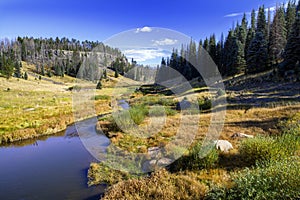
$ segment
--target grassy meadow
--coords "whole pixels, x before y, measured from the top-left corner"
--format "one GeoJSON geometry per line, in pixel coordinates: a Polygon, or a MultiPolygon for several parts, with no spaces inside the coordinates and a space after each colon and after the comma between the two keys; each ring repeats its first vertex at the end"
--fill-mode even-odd
{"type": "MultiPolygon", "coordinates": [[[[89,186],[107,183],[108,187],[102,199],[239,199],[300,199],[298,174],[300,173],[300,143],[299,139],[300,131],[300,114],[299,93],[290,91],[289,88],[300,89],[299,83],[279,84],[266,83],[265,87],[253,86],[246,89],[238,88],[240,77],[224,80],[226,91],[212,89],[210,93],[207,87],[198,86],[178,96],[172,95],[169,90],[160,89],[150,85],[140,87],[139,84],[123,77],[115,78],[113,72],[109,72],[108,79],[102,81],[102,89],[97,91],[89,100],[95,105],[95,113],[99,116],[97,126],[110,140],[113,145],[122,150],[132,153],[147,153],[149,148],[158,147],[166,147],[178,134],[178,130],[184,132],[183,136],[177,138],[179,146],[184,144],[190,135],[194,136],[192,145],[186,150],[178,148],[166,152],[166,156],[174,156],[178,153],[184,154],[165,169],[156,168],[154,172],[147,174],[132,174],[110,168],[103,163],[91,163],[88,174],[89,186]],[[212,101],[223,101],[225,97],[228,105],[220,105],[227,108],[223,127],[217,139],[227,140],[233,145],[233,149],[225,153],[214,149],[205,157],[200,157],[202,142],[207,136],[214,110],[218,116],[225,109],[213,110],[212,101]],[[130,106],[126,111],[120,109],[116,112],[122,127],[112,115],[112,100],[126,100],[130,106]],[[177,110],[177,104],[184,100],[192,102],[190,112],[177,110]],[[183,120],[190,125],[197,124],[197,131],[187,128],[179,129],[183,120]],[[254,138],[232,138],[234,133],[243,133],[254,136],[254,138]],[[139,132],[131,125],[133,121],[139,128],[139,132]],[[276,88],[268,90],[271,86],[276,88]],[[226,82],[231,82],[229,87],[226,82]]],[[[76,88],[78,83],[71,77],[42,77],[40,80],[34,72],[33,67],[24,62],[22,70],[28,72],[28,80],[14,78],[8,79],[0,77],[0,144],[51,134],[61,131],[74,122],[72,89],[76,88]]],[[[86,83],[88,87],[96,87],[96,83],[86,83]]],[[[137,160],[139,168],[146,160],[137,160]]],[[[116,151],[109,147],[108,151],[116,151]]],[[[134,170],[136,166],[129,166],[134,170]]]]}

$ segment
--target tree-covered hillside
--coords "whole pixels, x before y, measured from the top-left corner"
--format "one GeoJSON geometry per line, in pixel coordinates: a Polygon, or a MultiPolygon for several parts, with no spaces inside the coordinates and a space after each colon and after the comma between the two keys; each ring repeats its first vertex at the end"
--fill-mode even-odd
{"type": "Polygon", "coordinates": [[[61,38],[60,40],[58,37],[49,39],[26,37],[19,37],[16,39],[11,41],[7,39],[2,40],[0,43],[0,75],[4,76],[8,78],[14,76],[19,78],[24,75],[20,74],[21,61],[25,61],[36,66],[36,72],[43,76],[46,75],[50,76],[53,74],[59,76],[63,76],[66,74],[75,77],[77,74],[81,65],[88,60],[96,59],[95,61],[97,69],[100,67],[105,67],[109,66],[111,62],[117,58],[122,56],[121,52],[118,49],[112,48],[100,42],[95,42],[85,41],[81,42],[75,39],[61,38]]]}
{"type": "Polygon", "coordinates": [[[209,73],[206,74],[213,76],[215,72],[209,69],[205,62],[206,54],[203,50],[204,48],[208,53],[217,66],[222,76],[232,76],[243,73],[248,74],[253,74],[269,70],[273,70],[272,76],[276,76],[282,79],[289,80],[299,80],[300,74],[300,34],[299,30],[300,24],[300,7],[294,1],[290,1],[286,7],[283,5],[278,5],[274,13],[262,5],[257,12],[254,9],[251,14],[250,24],[245,13],[240,23],[237,23],[228,33],[225,40],[223,34],[217,42],[214,34],[197,44],[192,39],[189,45],[182,45],[181,51],[174,49],[170,58],[162,59],[161,65],[158,70],[159,74],[164,74],[164,79],[166,74],[170,74],[173,68],[181,74],[188,80],[201,76],[194,66],[205,68],[209,73]]]}

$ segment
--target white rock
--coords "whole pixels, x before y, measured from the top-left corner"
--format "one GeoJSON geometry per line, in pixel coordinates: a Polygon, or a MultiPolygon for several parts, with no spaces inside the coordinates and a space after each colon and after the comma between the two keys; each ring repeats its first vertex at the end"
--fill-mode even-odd
{"type": "Polygon", "coordinates": [[[157,165],[160,166],[164,167],[169,165],[174,161],[172,159],[166,158],[162,158],[157,161],[157,165]]]}
{"type": "Polygon", "coordinates": [[[222,152],[227,152],[232,149],[233,149],[233,147],[231,143],[229,141],[225,140],[218,140],[214,141],[214,143],[215,144],[217,149],[218,149],[222,152]]]}
{"type": "Polygon", "coordinates": [[[151,147],[149,148],[148,149],[148,154],[151,158],[155,158],[158,157],[159,154],[161,150],[159,147],[151,147]]]}
{"type": "Polygon", "coordinates": [[[154,170],[157,163],[157,161],[155,160],[148,160],[144,162],[142,166],[142,170],[145,172],[152,171],[154,170]]]}

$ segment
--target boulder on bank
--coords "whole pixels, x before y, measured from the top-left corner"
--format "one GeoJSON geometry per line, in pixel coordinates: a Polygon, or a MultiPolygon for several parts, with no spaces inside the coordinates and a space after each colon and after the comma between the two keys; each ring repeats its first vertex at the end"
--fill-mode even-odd
{"type": "Polygon", "coordinates": [[[242,133],[235,133],[230,137],[233,138],[252,138],[255,136],[251,135],[250,135],[242,133]]]}
{"type": "Polygon", "coordinates": [[[218,140],[214,141],[214,143],[216,147],[216,149],[220,150],[222,152],[227,152],[232,149],[233,149],[233,146],[232,145],[229,141],[225,140],[218,140]]]}

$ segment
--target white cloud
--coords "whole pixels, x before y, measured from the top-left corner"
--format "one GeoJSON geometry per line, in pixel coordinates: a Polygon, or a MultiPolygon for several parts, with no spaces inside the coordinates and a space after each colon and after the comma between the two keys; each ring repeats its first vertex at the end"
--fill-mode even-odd
{"type": "Polygon", "coordinates": [[[178,41],[179,40],[166,38],[162,40],[152,40],[154,46],[160,46],[169,45],[173,45],[177,43],[178,41]]]}
{"type": "MultiPolygon", "coordinates": [[[[285,9],[287,8],[288,4],[288,2],[287,2],[283,4],[277,4],[277,6],[275,5],[276,6],[272,6],[265,8],[265,12],[268,12],[270,9],[270,12],[275,12],[277,7],[279,8],[279,7],[283,5],[285,9]]],[[[242,12],[238,12],[240,13],[233,13],[225,15],[224,17],[234,17],[241,16],[245,13],[242,12]]],[[[250,12],[246,12],[247,15],[249,15],[252,13],[250,12]]],[[[255,12],[257,15],[258,11],[258,10],[256,10],[255,12]]],[[[299,0],[297,0],[298,3],[299,0]]]]}
{"type": "Polygon", "coordinates": [[[228,14],[223,17],[234,17],[241,16],[245,13],[230,13],[232,14],[228,14]]]}
{"type": "Polygon", "coordinates": [[[163,57],[166,57],[170,54],[168,54],[164,51],[162,49],[154,48],[142,48],[138,49],[128,49],[123,51],[126,57],[131,58],[135,58],[133,59],[139,62],[144,62],[148,60],[151,60],[163,57]]]}
{"type": "Polygon", "coordinates": [[[149,27],[146,26],[142,28],[137,28],[136,33],[145,32],[150,32],[153,30],[149,27]]]}

